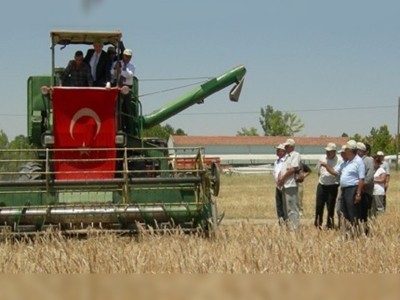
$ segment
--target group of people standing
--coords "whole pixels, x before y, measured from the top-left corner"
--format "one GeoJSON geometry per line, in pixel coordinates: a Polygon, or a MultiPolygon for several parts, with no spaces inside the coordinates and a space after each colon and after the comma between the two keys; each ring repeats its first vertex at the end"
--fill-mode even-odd
{"type": "MultiPolygon", "coordinates": [[[[325,227],[329,229],[335,228],[334,220],[336,203],[340,227],[342,219],[350,226],[358,226],[362,224],[366,234],[368,230],[367,222],[368,218],[384,212],[386,208],[386,191],[388,187],[390,178],[390,171],[389,164],[383,160],[384,154],[381,150],[371,158],[370,153],[370,145],[350,140],[337,152],[335,143],[329,143],[325,148],[326,155],[319,161],[315,168],[319,176],[316,190],[315,215],[314,225],[319,228],[323,228],[323,221],[324,207],[328,208],[325,227]]],[[[292,229],[298,229],[300,222],[300,214],[299,187],[304,179],[304,173],[306,177],[311,171],[305,171],[300,154],[295,151],[295,142],[292,138],[276,147],[276,153],[278,157],[274,165],[274,176],[276,183],[276,190],[275,194],[277,214],[280,222],[287,223],[292,229]]]]}
{"type": "MultiPolygon", "coordinates": [[[[103,42],[99,39],[95,39],[93,45],[93,49],[88,49],[85,58],[82,51],[75,51],[74,60],[70,60],[61,77],[62,85],[78,87],[121,87],[126,86],[132,88],[134,80],[135,69],[134,65],[130,62],[133,55],[133,51],[125,48],[122,52],[122,59],[118,60],[116,50],[114,46],[109,46],[106,53],[103,49],[103,42]]],[[[133,111],[130,94],[123,94],[122,98],[123,126],[127,132],[132,132],[134,124],[132,118],[133,111]]]]}
{"type": "Polygon", "coordinates": [[[68,86],[83,87],[106,87],[108,82],[112,86],[119,86],[126,85],[130,87],[133,85],[133,77],[135,73],[135,69],[134,65],[130,63],[133,53],[131,49],[124,49],[122,53],[122,59],[118,60],[115,47],[111,46],[107,49],[107,52],[103,50],[104,45],[101,39],[95,39],[93,43],[93,49],[89,49],[84,57],[82,51],[76,51],[73,60],[70,60],[61,77],[62,84],[69,82],[68,86]]]}

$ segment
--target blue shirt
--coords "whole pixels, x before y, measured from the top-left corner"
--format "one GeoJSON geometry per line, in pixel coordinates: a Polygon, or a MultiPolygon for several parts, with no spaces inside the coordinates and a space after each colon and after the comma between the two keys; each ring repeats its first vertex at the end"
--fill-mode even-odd
{"type": "Polygon", "coordinates": [[[336,173],[340,176],[340,183],[341,187],[357,186],[359,182],[360,179],[364,179],[365,177],[365,166],[363,160],[357,155],[356,155],[353,160],[344,162],[337,167],[335,169],[336,173]]]}

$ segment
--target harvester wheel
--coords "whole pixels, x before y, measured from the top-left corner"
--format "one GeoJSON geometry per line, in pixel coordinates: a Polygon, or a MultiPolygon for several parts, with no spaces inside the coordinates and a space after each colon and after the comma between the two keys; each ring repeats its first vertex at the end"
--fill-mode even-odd
{"type": "Polygon", "coordinates": [[[211,165],[211,189],[214,196],[218,196],[220,188],[220,172],[218,166],[215,162],[212,162],[211,165]]]}
{"type": "Polygon", "coordinates": [[[42,164],[37,162],[28,162],[20,166],[19,171],[20,173],[19,180],[26,181],[33,180],[37,180],[41,178],[43,170],[42,164]]]}

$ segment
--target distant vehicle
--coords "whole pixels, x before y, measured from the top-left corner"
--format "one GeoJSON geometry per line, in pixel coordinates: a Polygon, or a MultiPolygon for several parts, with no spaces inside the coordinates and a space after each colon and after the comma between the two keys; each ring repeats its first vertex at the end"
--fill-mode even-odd
{"type": "MultiPolygon", "coordinates": [[[[390,165],[394,165],[396,164],[396,160],[397,156],[394,154],[392,155],[387,155],[384,157],[385,161],[387,161],[390,165]]],[[[398,161],[400,164],[400,153],[398,157],[398,161]]]]}

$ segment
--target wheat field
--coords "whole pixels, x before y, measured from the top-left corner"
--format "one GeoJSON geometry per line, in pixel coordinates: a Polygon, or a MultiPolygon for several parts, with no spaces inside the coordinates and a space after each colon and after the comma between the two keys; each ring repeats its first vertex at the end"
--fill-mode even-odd
{"type": "Polygon", "coordinates": [[[285,227],[277,226],[274,199],[274,185],[272,175],[222,175],[220,195],[218,199],[219,212],[225,211],[225,217],[215,237],[211,239],[177,232],[165,235],[154,235],[147,233],[134,237],[120,237],[113,234],[91,235],[84,239],[73,239],[54,234],[45,235],[25,241],[4,239],[0,244],[0,273],[155,273],[159,274],[202,273],[398,273],[400,266],[400,229],[399,198],[400,192],[399,173],[393,172],[388,193],[388,212],[371,223],[371,233],[368,237],[362,236],[347,240],[342,231],[332,230],[317,230],[313,225],[315,193],[317,178],[317,174],[311,174],[304,184],[304,215],[301,219],[301,229],[296,232],[288,231],[285,227]]]}

